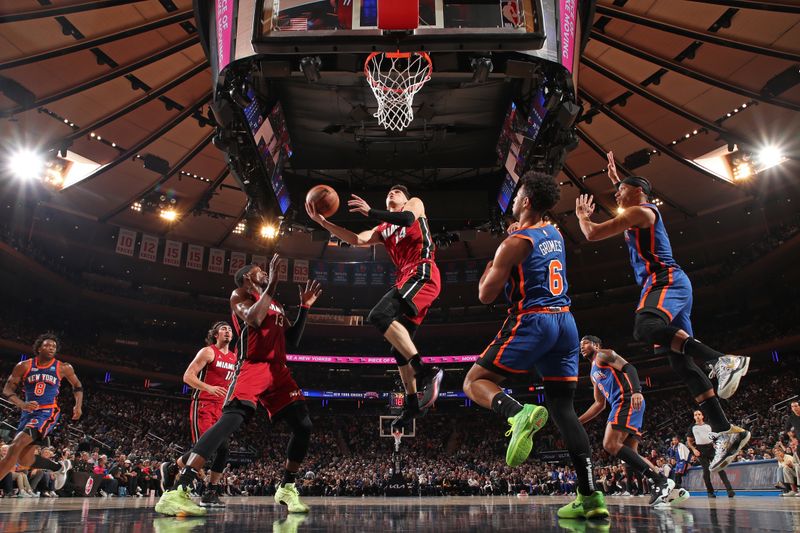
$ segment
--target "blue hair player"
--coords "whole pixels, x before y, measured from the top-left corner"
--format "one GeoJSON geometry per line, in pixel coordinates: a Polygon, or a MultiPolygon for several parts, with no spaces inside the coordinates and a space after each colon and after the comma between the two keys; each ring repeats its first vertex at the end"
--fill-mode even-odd
{"type": "Polygon", "coordinates": [[[590,220],[594,209],[593,197],[583,194],[576,201],[576,212],[581,230],[589,241],[601,240],[624,233],[635,277],[642,290],[635,320],[634,335],[636,339],[656,346],[656,355],[666,351],[671,366],[684,382],[705,416],[714,433],[715,455],[710,467],[711,472],[715,473],[727,467],[750,439],[750,433],[728,421],[710,380],[694,361],[694,356],[713,364],[712,375],[718,375],[718,395],[725,400],[734,394],[749,365],[749,357],[722,354],[694,338],[690,318],[693,295],[689,278],[673,258],[670,241],[660,212],[649,200],[652,195],[650,182],[643,177],[633,176],[620,180],[615,167],[613,153],[609,152],[608,174],[618,191],[615,196],[618,206],[624,210],[619,216],[602,223],[595,223],[590,220]]]}
{"type": "Polygon", "coordinates": [[[56,426],[60,416],[60,410],[57,404],[57,398],[62,380],[66,379],[71,384],[75,398],[72,420],[77,420],[81,417],[83,394],[81,384],[72,366],[55,358],[59,345],[59,340],[54,334],[46,333],[37,338],[33,347],[34,357],[20,362],[15,366],[4,387],[3,394],[8,400],[23,411],[17,431],[6,456],[0,463],[0,480],[18,465],[23,466],[56,471],[62,479],[57,479],[56,485],[63,485],[63,480],[69,467],[65,463],[59,464],[34,454],[36,450],[56,426]],[[22,383],[25,397],[24,401],[16,394],[20,383],[22,383]]]}
{"type": "Polygon", "coordinates": [[[645,402],[636,368],[613,350],[602,348],[602,341],[597,336],[587,335],[581,339],[580,348],[581,354],[591,362],[590,378],[594,391],[594,402],[578,420],[585,424],[599,415],[604,409],[607,402],[611,404],[611,411],[608,418],[602,446],[609,454],[622,460],[633,470],[650,481],[653,486],[650,503],[654,506],[669,503],[679,503],[688,498],[688,492],[682,489],[673,499],[669,499],[675,486],[675,481],[666,478],[654,465],[638,454],[638,448],[645,408],[645,402]]]}

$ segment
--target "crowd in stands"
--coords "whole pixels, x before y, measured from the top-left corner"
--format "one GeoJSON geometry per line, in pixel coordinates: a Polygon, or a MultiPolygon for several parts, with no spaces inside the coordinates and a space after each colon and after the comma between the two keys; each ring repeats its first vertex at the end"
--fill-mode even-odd
{"type": "MultiPolygon", "coordinates": [[[[416,436],[402,438],[399,454],[393,454],[394,439],[378,437],[378,416],[387,410],[377,403],[358,409],[340,403],[325,407],[311,403],[314,432],[310,452],[301,472],[302,494],[334,496],[406,495],[565,494],[575,491],[575,474],[563,456],[539,457],[538,453],[565,448],[551,423],[536,436],[534,455],[524,464],[512,469],[504,464],[507,424],[492,412],[445,403],[416,423],[416,436]]],[[[158,465],[181,454],[189,446],[188,405],[187,399],[148,395],[85,383],[84,418],[70,422],[71,394],[66,386],[60,401],[64,415],[52,441],[55,450],[73,462],[73,471],[93,472],[101,477],[99,494],[136,496],[160,491],[158,465]]],[[[754,435],[748,447],[740,454],[739,461],[774,458],[776,448],[789,449],[793,443],[785,428],[786,411],[771,410],[772,405],[800,391],[800,372],[787,362],[769,366],[762,360],[762,372],[752,371],[728,406],[731,419],[747,426],[754,435]]],[[[233,438],[231,464],[223,478],[227,494],[270,495],[280,479],[289,433],[283,425],[272,426],[261,412],[233,438]]],[[[693,405],[682,391],[646,392],[648,401],[641,452],[674,478],[678,475],[669,448],[673,436],[684,442],[692,420],[693,405]]],[[[593,444],[597,483],[609,494],[644,494],[648,483],[627,474],[626,469],[604,452],[601,445],[605,418],[601,417],[587,426],[593,444]]],[[[0,483],[0,491],[4,495],[52,494],[51,473],[19,471],[0,483]]],[[[0,413],[7,423],[15,426],[19,413],[5,407],[0,413]]],[[[1,372],[11,370],[8,361],[1,372]]],[[[585,405],[575,406],[580,414],[585,405]]],[[[14,433],[5,432],[6,440],[14,433]]]]}

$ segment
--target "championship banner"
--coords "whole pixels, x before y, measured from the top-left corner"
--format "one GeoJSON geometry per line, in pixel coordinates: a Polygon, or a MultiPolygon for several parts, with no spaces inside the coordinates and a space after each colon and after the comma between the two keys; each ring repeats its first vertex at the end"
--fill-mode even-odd
{"type": "Polygon", "coordinates": [[[166,240],[166,243],[164,253],[163,263],[170,266],[180,267],[181,263],[182,243],[178,241],[166,240]]]}
{"type": "Polygon", "coordinates": [[[293,261],[293,272],[292,281],[295,283],[304,283],[308,281],[309,275],[309,264],[308,260],[298,260],[293,261]]]}
{"type": "Polygon", "coordinates": [[[226,251],[222,249],[212,248],[211,247],[209,255],[208,267],[207,269],[209,272],[222,274],[224,271],[224,267],[226,251]]]}
{"type": "Polygon", "coordinates": [[[136,237],[137,233],[133,231],[119,227],[119,231],[116,246],[116,253],[122,255],[133,256],[136,237]]]}
{"type": "Polygon", "coordinates": [[[260,255],[253,255],[251,259],[251,263],[260,267],[263,271],[267,271],[267,257],[260,255]]]}
{"type": "Polygon", "coordinates": [[[288,281],[288,271],[289,267],[287,258],[279,258],[277,265],[277,274],[279,282],[284,282],[288,281]]]}
{"type": "Polygon", "coordinates": [[[478,269],[478,265],[477,261],[468,261],[465,263],[464,276],[466,282],[477,282],[479,278],[478,269]]]}
{"type": "Polygon", "coordinates": [[[186,268],[197,270],[202,270],[203,264],[204,247],[192,244],[189,244],[187,250],[186,264],[186,268]]]}
{"type": "Polygon", "coordinates": [[[335,263],[333,267],[333,280],[332,280],[334,284],[348,284],[350,280],[349,279],[349,268],[347,263],[335,263]]]}
{"type": "Polygon", "coordinates": [[[312,267],[311,271],[314,279],[315,279],[321,283],[325,283],[329,281],[330,277],[329,276],[327,263],[322,261],[315,261],[312,263],[312,267]]]}
{"type": "Polygon", "coordinates": [[[443,264],[444,269],[444,273],[445,283],[449,284],[458,283],[460,280],[461,275],[460,263],[456,262],[447,262],[443,264]]]}
{"type": "Polygon", "coordinates": [[[233,275],[240,269],[245,266],[246,262],[246,253],[240,252],[231,252],[231,255],[229,267],[229,274],[233,275]]]}
{"type": "Polygon", "coordinates": [[[155,262],[157,258],[157,254],[159,239],[155,236],[147,234],[143,234],[142,236],[139,254],[139,259],[151,262],[155,262]]]}
{"type": "Polygon", "coordinates": [[[369,285],[386,285],[387,281],[387,272],[386,265],[382,263],[371,263],[369,269],[369,285]]]}
{"type": "Polygon", "coordinates": [[[353,285],[363,286],[367,285],[368,269],[367,264],[361,263],[355,265],[353,271],[353,285]]]}

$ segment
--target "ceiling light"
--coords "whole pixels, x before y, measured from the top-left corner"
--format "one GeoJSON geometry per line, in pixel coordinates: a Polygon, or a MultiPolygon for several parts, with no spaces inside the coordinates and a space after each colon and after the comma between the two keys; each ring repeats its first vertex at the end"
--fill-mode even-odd
{"type": "Polygon", "coordinates": [[[246,222],[244,221],[240,221],[235,227],[233,231],[233,233],[239,235],[244,234],[244,233],[246,229],[246,222]]]}
{"type": "Polygon", "coordinates": [[[618,207],[617,210],[617,214],[621,214],[626,210],[622,207],[618,207]]]}
{"type": "Polygon", "coordinates": [[[30,149],[23,149],[11,154],[7,165],[9,170],[18,178],[27,180],[40,178],[44,172],[45,164],[44,156],[30,149]]]}
{"type": "Polygon", "coordinates": [[[270,239],[274,239],[277,235],[278,231],[276,227],[270,224],[262,226],[260,234],[264,238],[270,239]]]}
{"type": "Polygon", "coordinates": [[[139,201],[132,203],[130,209],[136,212],[141,212],[142,210],[142,206],[141,202],[137,202],[139,201]]]}
{"type": "Polygon", "coordinates": [[[780,164],[787,159],[780,148],[773,146],[767,146],[760,150],[756,155],[757,171],[758,172],[762,171],[780,164]]]}
{"type": "Polygon", "coordinates": [[[160,213],[160,217],[166,220],[171,222],[176,220],[178,215],[177,212],[173,209],[162,209],[160,213]]]}

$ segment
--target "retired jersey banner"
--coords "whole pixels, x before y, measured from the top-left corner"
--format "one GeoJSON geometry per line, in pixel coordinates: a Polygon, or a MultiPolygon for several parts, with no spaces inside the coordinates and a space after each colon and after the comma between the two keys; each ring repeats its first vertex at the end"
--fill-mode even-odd
{"type": "Polygon", "coordinates": [[[170,266],[180,267],[181,263],[182,243],[178,241],[166,240],[166,246],[165,244],[163,263],[170,266]]]}
{"type": "Polygon", "coordinates": [[[444,277],[445,283],[451,284],[454,283],[459,283],[461,275],[460,263],[456,262],[447,262],[442,265],[444,273],[444,277]]]}
{"type": "Polygon", "coordinates": [[[279,258],[277,266],[277,274],[279,282],[284,282],[288,281],[288,271],[289,267],[287,258],[279,258]]]}
{"type": "Polygon", "coordinates": [[[240,269],[245,266],[246,262],[246,253],[240,252],[231,252],[231,255],[229,267],[229,274],[233,275],[240,269]]]}
{"type": "Polygon", "coordinates": [[[202,246],[191,244],[189,244],[187,250],[186,264],[186,268],[197,270],[202,270],[203,264],[204,249],[202,246]]]}
{"type": "Polygon", "coordinates": [[[309,275],[309,264],[308,260],[298,260],[293,260],[293,272],[292,281],[295,283],[304,283],[308,281],[309,275]]]}
{"type": "Polygon", "coordinates": [[[353,284],[361,286],[367,285],[368,271],[369,269],[367,264],[363,263],[358,264],[354,265],[353,274],[353,284]]]}
{"type": "Polygon", "coordinates": [[[159,239],[155,236],[147,234],[142,234],[141,244],[139,252],[139,259],[151,262],[155,262],[157,258],[157,254],[159,239]]]}
{"type": "Polygon", "coordinates": [[[387,271],[386,264],[382,263],[371,263],[369,269],[369,285],[386,285],[387,281],[387,271]]]}
{"type": "Polygon", "coordinates": [[[267,258],[266,256],[258,255],[253,255],[251,259],[251,263],[260,267],[262,270],[267,271],[267,258]]]}
{"type": "Polygon", "coordinates": [[[346,263],[334,263],[332,270],[333,277],[332,282],[335,284],[348,284],[350,280],[349,279],[349,265],[346,263]]]}
{"type": "Polygon", "coordinates": [[[116,246],[116,253],[119,254],[129,256],[133,256],[136,237],[137,233],[128,229],[120,228],[119,229],[116,246]]]}
{"type": "Polygon", "coordinates": [[[224,273],[224,267],[226,251],[222,249],[212,248],[210,249],[208,265],[207,271],[220,274],[224,273]]]}
{"type": "Polygon", "coordinates": [[[312,266],[311,272],[313,278],[321,283],[325,283],[329,281],[328,264],[322,261],[313,261],[312,266]]]}

